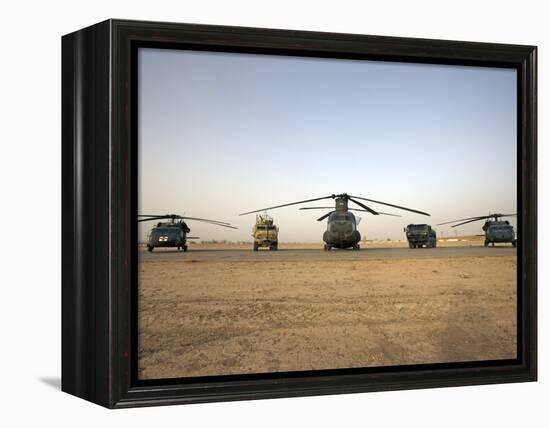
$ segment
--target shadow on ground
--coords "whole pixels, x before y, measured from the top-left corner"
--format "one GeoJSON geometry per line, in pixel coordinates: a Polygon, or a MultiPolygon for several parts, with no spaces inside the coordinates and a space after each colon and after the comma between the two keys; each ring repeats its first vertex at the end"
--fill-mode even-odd
{"type": "Polygon", "coordinates": [[[38,379],[41,383],[42,383],[48,386],[57,390],[61,390],[61,379],[58,377],[42,377],[38,379]]]}

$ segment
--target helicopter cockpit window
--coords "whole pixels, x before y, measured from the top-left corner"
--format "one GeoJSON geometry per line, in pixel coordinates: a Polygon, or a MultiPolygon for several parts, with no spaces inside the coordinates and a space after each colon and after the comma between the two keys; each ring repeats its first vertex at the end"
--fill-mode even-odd
{"type": "Polygon", "coordinates": [[[152,234],[159,236],[167,236],[173,238],[179,238],[181,235],[181,231],[177,228],[157,228],[152,231],[152,234]]]}
{"type": "Polygon", "coordinates": [[[490,227],[494,230],[509,230],[511,228],[510,226],[505,224],[500,224],[502,225],[493,225],[490,227]]]}
{"type": "Polygon", "coordinates": [[[328,230],[332,232],[345,232],[347,233],[356,230],[356,225],[355,218],[352,214],[348,212],[344,213],[337,213],[332,213],[328,226],[328,230]]]}
{"type": "Polygon", "coordinates": [[[345,213],[335,213],[331,216],[331,220],[336,221],[350,221],[354,222],[354,217],[351,213],[347,212],[345,213]]]}
{"type": "Polygon", "coordinates": [[[426,225],[413,225],[408,228],[412,231],[420,232],[429,230],[428,229],[428,226],[426,225]]]}

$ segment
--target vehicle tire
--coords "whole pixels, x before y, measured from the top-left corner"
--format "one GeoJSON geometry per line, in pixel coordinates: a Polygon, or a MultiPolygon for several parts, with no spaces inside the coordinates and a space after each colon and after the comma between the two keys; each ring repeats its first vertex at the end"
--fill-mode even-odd
{"type": "Polygon", "coordinates": [[[436,248],[437,246],[437,239],[434,239],[433,244],[433,248],[436,248]]]}
{"type": "Polygon", "coordinates": [[[183,251],[186,252],[188,251],[188,246],[186,245],[183,246],[183,251]]]}
{"type": "Polygon", "coordinates": [[[409,242],[408,241],[409,248],[411,249],[415,248],[414,247],[413,243],[409,242]]]}
{"type": "Polygon", "coordinates": [[[329,251],[331,250],[331,246],[326,244],[324,245],[324,249],[325,251],[329,251]]]}
{"type": "Polygon", "coordinates": [[[485,238],[484,245],[486,247],[490,246],[489,245],[489,241],[486,239],[485,238]]]}
{"type": "Polygon", "coordinates": [[[154,246],[147,245],[147,249],[150,253],[151,252],[154,250],[154,246]]]}
{"type": "Polygon", "coordinates": [[[514,248],[517,247],[517,240],[513,240],[512,243],[512,244],[514,248]]]}
{"type": "Polygon", "coordinates": [[[258,244],[255,242],[253,245],[253,251],[258,251],[258,244]]]}
{"type": "Polygon", "coordinates": [[[270,250],[275,251],[279,250],[278,249],[278,243],[275,243],[271,245],[270,250]]]}
{"type": "Polygon", "coordinates": [[[356,251],[359,251],[360,249],[360,245],[356,244],[352,249],[356,251]]]}

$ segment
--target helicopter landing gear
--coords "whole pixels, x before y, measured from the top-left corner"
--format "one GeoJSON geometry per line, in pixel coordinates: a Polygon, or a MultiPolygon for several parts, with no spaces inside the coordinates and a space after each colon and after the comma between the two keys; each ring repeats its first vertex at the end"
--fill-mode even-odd
{"type": "Polygon", "coordinates": [[[153,246],[149,245],[147,245],[147,250],[150,252],[152,252],[154,248],[153,246]]]}
{"type": "Polygon", "coordinates": [[[324,251],[329,251],[333,248],[329,245],[325,244],[324,247],[324,251]]]}

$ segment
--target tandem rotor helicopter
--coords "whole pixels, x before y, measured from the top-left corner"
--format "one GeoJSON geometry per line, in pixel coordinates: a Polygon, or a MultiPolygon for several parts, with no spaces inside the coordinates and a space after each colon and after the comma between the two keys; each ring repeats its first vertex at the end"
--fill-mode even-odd
{"type": "Polygon", "coordinates": [[[485,222],[482,228],[485,233],[485,237],[484,246],[487,247],[491,243],[493,247],[497,243],[511,243],[515,248],[517,245],[517,241],[514,229],[508,220],[499,220],[500,218],[517,216],[517,214],[491,214],[484,216],[480,216],[456,220],[437,224],[440,225],[445,225],[459,222],[452,226],[453,228],[459,226],[469,223],[484,220],[485,222]]]}
{"type": "Polygon", "coordinates": [[[327,196],[283,204],[275,206],[251,211],[240,214],[245,215],[288,206],[329,199],[335,199],[335,207],[304,207],[299,209],[331,209],[331,211],[318,218],[317,221],[321,221],[327,218],[327,230],[323,233],[324,249],[326,251],[336,248],[342,249],[351,248],[356,251],[360,249],[359,243],[361,236],[357,228],[358,221],[355,216],[351,211],[356,211],[367,212],[374,215],[383,215],[398,216],[398,215],[379,212],[365,205],[357,199],[363,200],[396,208],[428,216],[428,213],[388,203],[356,196],[345,194],[334,194],[327,196]],[[363,209],[349,208],[348,205],[349,200],[363,209]]]}
{"type": "Polygon", "coordinates": [[[207,219],[184,216],[173,214],[167,214],[165,215],[138,215],[138,222],[152,221],[157,220],[170,220],[167,222],[159,222],[149,233],[147,239],[147,248],[150,253],[157,247],[169,247],[176,248],[185,252],[188,250],[187,243],[187,239],[199,239],[199,237],[191,237],[187,235],[191,230],[184,220],[199,221],[214,225],[234,229],[238,229],[230,224],[230,223],[207,219]]]}

